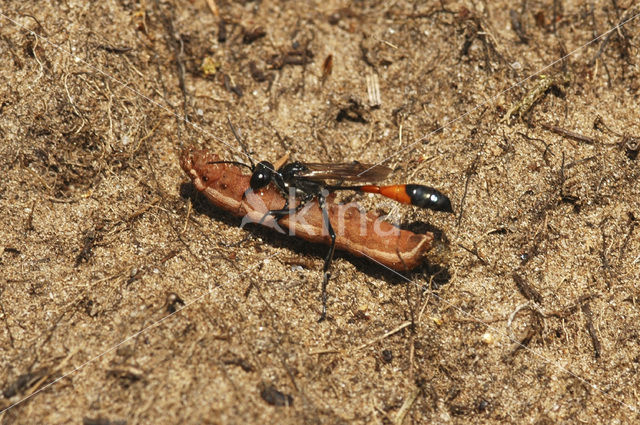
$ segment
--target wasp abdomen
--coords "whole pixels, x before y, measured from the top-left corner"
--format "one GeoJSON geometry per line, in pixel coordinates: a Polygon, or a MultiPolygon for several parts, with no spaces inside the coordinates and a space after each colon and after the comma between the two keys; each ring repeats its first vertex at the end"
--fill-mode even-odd
{"type": "Polygon", "coordinates": [[[426,208],[434,210],[453,213],[452,205],[448,197],[437,190],[428,186],[413,184],[407,184],[405,187],[406,193],[411,200],[411,204],[422,208],[426,208]]]}

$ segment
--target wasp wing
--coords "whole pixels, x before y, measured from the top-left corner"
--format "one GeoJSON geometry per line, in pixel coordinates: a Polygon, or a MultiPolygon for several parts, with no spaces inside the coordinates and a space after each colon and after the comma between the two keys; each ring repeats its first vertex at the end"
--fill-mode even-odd
{"type": "Polygon", "coordinates": [[[312,180],[324,180],[329,179],[346,181],[369,182],[374,182],[383,180],[392,170],[391,168],[381,165],[366,164],[355,161],[351,163],[304,163],[306,170],[297,175],[312,180]]]}

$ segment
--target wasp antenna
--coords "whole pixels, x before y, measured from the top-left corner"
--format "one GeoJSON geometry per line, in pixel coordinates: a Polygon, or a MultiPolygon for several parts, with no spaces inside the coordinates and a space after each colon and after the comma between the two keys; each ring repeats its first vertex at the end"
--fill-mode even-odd
{"type": "Polygon", "coordinates": [[[207,164],[230,164],[238,166],[243,166],[253,171],[254,167],[244,163],[236,161],[209,161],[211,162],[207,162],[207,164]]]}
{"type": "Polygon", "coordinates": [[[243,151],[243,152],[248,158],[251,164],[251,169],[255,168],[255,164],[250,154],[246,145],[240,136],[234,125],[232,124],[230,116],[228,114],[228,118],[227,116],[229,126],[234,136],[240,145],[243,151]]]}

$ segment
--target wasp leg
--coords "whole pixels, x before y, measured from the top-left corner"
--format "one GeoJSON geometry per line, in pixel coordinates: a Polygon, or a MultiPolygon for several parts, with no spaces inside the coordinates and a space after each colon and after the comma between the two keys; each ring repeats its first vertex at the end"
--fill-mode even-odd
{"type": "Polygon", "coordinates": [[[298,208],[291,209],[287,208],[287,205],[285,205],[285,208],[277,210],[270,210],[265,213],[262,217],[258,223],[258,225],[263,225],[264,221],[270,216],[275,218],[274,229],[281,233],[285,233],[285,231],[280,227],[279,223],[279,219],[296,213],[298,208]]]}
{"type": "MultiPolygon", "coordinates": [[[[270,210],[265,213],[262,217],[258,223],[259,225],[263,224],[267,217],[272,216],[278,220],[281,218],[297,213],[305,206],[307,202],[316,196],[312,194],[308,194],[302,198],[301,202],[293,209],[289,208],[289,199],[285,198],[285,203],[282,209],[274,210],[270,210]]],[[[275,229],[283,233],[282,229],[275,229]]]]}
{"type": "Polygon", "coordinates": [[[326,319],[327,287],[331,274],[330,269],[334,255],[336,239],[336,235],[330,221],[324,195],[318,195],[318,202],[321,209],[324,223],[331,239],[330,249],[325,259],[323,269],[324,275],[322,287],[322,312],[318,322],[322,322],[326,319]]]}

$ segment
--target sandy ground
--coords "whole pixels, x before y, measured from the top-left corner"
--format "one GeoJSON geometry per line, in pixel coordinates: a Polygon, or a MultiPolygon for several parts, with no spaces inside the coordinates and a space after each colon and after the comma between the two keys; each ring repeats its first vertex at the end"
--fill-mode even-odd
{"type": "Polygon", "coordinates": [[[640,7],[635,1],[435,2],[384,1],[260,2],[118,0],[49,2],[4,0],[0,7],[0,371],[2,424],[349,423],[630,423],[639,421],[640,318],[638,303],[640,279],[640,128],[640,7]],[[416,182],[436,187],[453,199],[455,215],[425,211],[370,196],[349,198],[368,208],[390,213],[400,222],[439,228],[451,244],[449,254],[398,278],[364,260],[341,254],[335,258],[329,292],[329,319],[319,324],[322,259],[327,249],[255,227],[240,229],[240,220],[209,205],[179,167],[178,156],[186,146],[206,147],[229,159],[243,159],[227,123],[229,118],[240,130],[253,157],[273,160],[288,152],[294,159],[313,162],[384,161],[395,170],[387,182],[416,182]]]}

